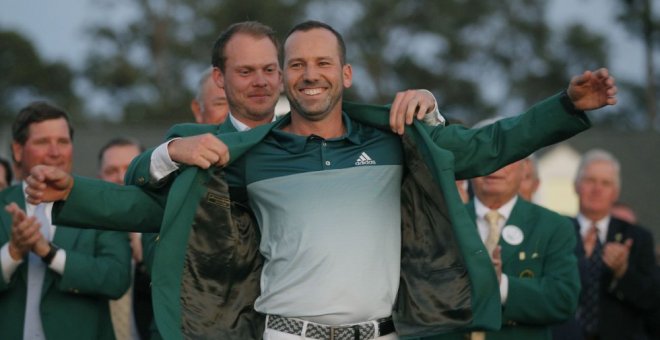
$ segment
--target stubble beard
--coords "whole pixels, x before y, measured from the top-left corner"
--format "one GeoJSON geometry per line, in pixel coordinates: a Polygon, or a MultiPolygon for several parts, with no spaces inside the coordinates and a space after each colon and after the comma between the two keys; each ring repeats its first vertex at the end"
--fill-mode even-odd
{"type": "Polygon", "coordinates": [[[288,91],[286,91],[286,95],[292,109],[292,111],[296,113],[307,120],[312,121],[320,121],[327,117],[331,113],[333,108],[341,101],[341,96],[334,97],[330,96],[326,98],[321,102],[315,103],[316,109],[310,105],[304,105],[302,101],[298,101],[295,96],[288,91]]]}
{"type": "Polygon", "coordinates": [[[238,104],[229,96],[227,96],[227,101],[229,106],[229,110],[232,115],[236,117],[243,117],[252,121],[262,121],[268,118],[272,118],[277,101],[277,96],[272,100],[272,104],[265,108],[252,108],[248,106],[238,104]]]}

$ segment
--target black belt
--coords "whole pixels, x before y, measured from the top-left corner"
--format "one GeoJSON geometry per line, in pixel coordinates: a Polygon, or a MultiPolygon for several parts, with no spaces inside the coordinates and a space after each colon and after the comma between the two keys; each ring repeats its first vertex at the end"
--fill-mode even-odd
{"type": "Polygon", "coordinates": [[[274,315],[268,315],[267,328],[286,333],[315,339],[332,340],[350,340],[371,339],[389,334],[395,332],[395,327],[391,317],[384,318],[376,320],[376,325],[372,322],[365,322],[352,325],[336,326],[325,325],[312,322],[308,322],[305,334],[302,333],[304,321],[299,319],[290,318],[274,315]]]}

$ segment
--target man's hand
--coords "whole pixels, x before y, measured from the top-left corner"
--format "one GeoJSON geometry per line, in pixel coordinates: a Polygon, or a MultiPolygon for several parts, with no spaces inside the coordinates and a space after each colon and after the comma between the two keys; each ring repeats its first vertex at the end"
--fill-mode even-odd
{"type": "Polygon", "coordinates": [[[11,203],[4,208],[11,215],[12,219],[11,233],[8,248],[10,256],[16,261],[23,258],[43,236],[40,231],[40,224],[34,216],[28,217],[22,209],[15,203],[11,203]]]}
{"type": "Polygon", "coordinates": [[[192,166],[197,166],[201,168],[206,169],[213,165],[222,166],[226,165],[229,161],[229,152],[227,146],[214,135],[207,133],[206,134],[181,138],[173,140],[169,143],[167,148],[171,159],[175,162],[192,166]]]}
{"type": "Polygon", "coordinates": [[[628,267],[628,261],[630,249],[633,243],[633,239],[627,239],[624,243],[610,242],[606,243],[603,249],[602,258],[604,264],[612,270],[616,279],[622,278],[626,272],[628,267]]]}
{"type": "Polygon", "coordinates": [[[425,90],[408,90],[406,91],[398,92],[392,104],[390,112],[390,125],[393,132],[402,135],[404,132],[405,125],[410,125],[416,117],[419,120],[423,119],[425,114],[434,110],[435,108],[435,99],[429,91],[425,90]]]}
{"type": "Polygon", "coordinates": [[[586,71],[581,75],[576,76],[571,79],[567,92],[569,98],[570,98],[576,109],[584,111],[597,109],[607,105],[614,105],[618,102],[616,98],[617,90],[614,78],[609,75],[609,71],[605,68],[601,68],[594,72],[586,71]]]}
{"type": "Polygon", "coordinates": [[[30,175],[26,178],[27,188],[26,186],[27,200],[28,202],[35,205],[44,202],[49,202],[61,200],[66,200],[73,186],[74,182],[73,177],[66,172],[56,167],[43,165],[38,165],[31,168],[30,175]]]}

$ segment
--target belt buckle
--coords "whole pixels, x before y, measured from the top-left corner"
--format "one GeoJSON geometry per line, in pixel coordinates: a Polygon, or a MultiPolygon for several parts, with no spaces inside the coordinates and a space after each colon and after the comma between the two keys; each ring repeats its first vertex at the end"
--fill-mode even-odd
{"type": "MultiPolygon", "coordinates": [[[[335,340],[336,335],[335,333],[352,327],[342,326],[328,326],[330,335],[329,340],[335,340]]],[[[359,334],[358,337],[359,339],[359,334]]]]}

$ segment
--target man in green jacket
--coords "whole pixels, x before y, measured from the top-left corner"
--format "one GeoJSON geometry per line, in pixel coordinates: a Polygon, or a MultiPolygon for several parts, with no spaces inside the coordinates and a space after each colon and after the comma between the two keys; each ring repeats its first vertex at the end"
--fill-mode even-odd
{"type": "MultiPolygon", "coordinates": [[[[528,202],[517,194],[524,177],[524,159],[506,166],[487,176],[475,178],[471,180],[475,195],[473,200],[467,205],[470,216],[476,222],[480,236],[491,256],[498,278],[502,304],[502,327],[499,331],[483,332],[473,332],[472,336],[481,334],[486,339],[551,339],[550,326],[569,319],[576,310],[580,288],[580,281],[576,258],[572,252],[577,241],[569,219],[542,207],[528,202]]],[[[448,334],[424,339],[465,339],[464,334],[448,334]]]]}
{"type": "MultiPolygon", "coordinates": [[[[113,231],[85,230],[50,221],[52,204],[33,205],[26,202],[25,184],[21,182],[0,192],[0,204],[8,209],[0,211],[0,268],[2,272],[0,279],[0,339],[115,339],[108,304],[109,299],[117,299],[128,289],[130,282],[131,258],[128,240],[125,233],[113,231]]],[[[67,174],[71,169],[73,150],[73,130],[67,114],[62,110],[44,102],[35,102],[22,109],[17,116],[12,127],[12,154],[22,174],[28,174],[31,167],[48,164],[67,174]]]]}
{"type": "MultiPolygon", "coordinates": [[[[432,334],[459,328],[498,328],[500,324],[500,304],[495,273],[479,236],[456,192],[454,179],[484,175],[541,147],[566,138],[590,126],[583,111],[614,103],[615,86],[605,69],[577,77],[566,92],[534,106],[528,113],[476,131],[457,127],[429,127],[415,121],[400,138],[385,132],[390,127],[389,108],[341,104],[343,88],[351,85],[352,75],[340,37],[330,26],[309,21],[293,28],[285,46],[285,87],[293,108],[291,115],[275,123],[238,134],[220,135],[231,159],[225,169],[182,168],[168,189],[163,220],[149,222],[161,235],[154,264],[154,299],[162,301],[155,314],[164,337],[194,336],[261,337],[253,332],[256,323],[249,312],[242,313],[232,324],[225,324],[227,311],[250,308],[258,296],[255,309],[268,315],[267,332],[315,332],[324,339],[331,332],[348,332],[353,336],[363,337],[370,332],[392,338],[392,324],[386,313],[391,313],[399,335],[432,334]],[[325,325],[352,324],[329,331],[325,325]],[[258,249],[266,260],[261,264],[258,249]],[[224,305],[231,300],[233,309],[224,305]]],[[[147,203],[150,195],[131,188],[129,197],[115,188],[101,186],[86,179],[62,177],[50,168],[33,171],[34,199],[68,199],[58,205],[57,219],[82,222],[70,214],[71,209],[90,209],[83,218],[111,217],[113,224],[128,219],[138,226],[154,206],[147,203]],[[122,215],[109,211],[102,212],[85,202],[91,198],[97,201],[110,201],[122,215]]],[[[412,123],[413,115],[393,118],[395,131],[404,133],[404,123],[412,123]]],[[[135,179],[145,185],[149,182],[139,175],[135,179]]]]}

